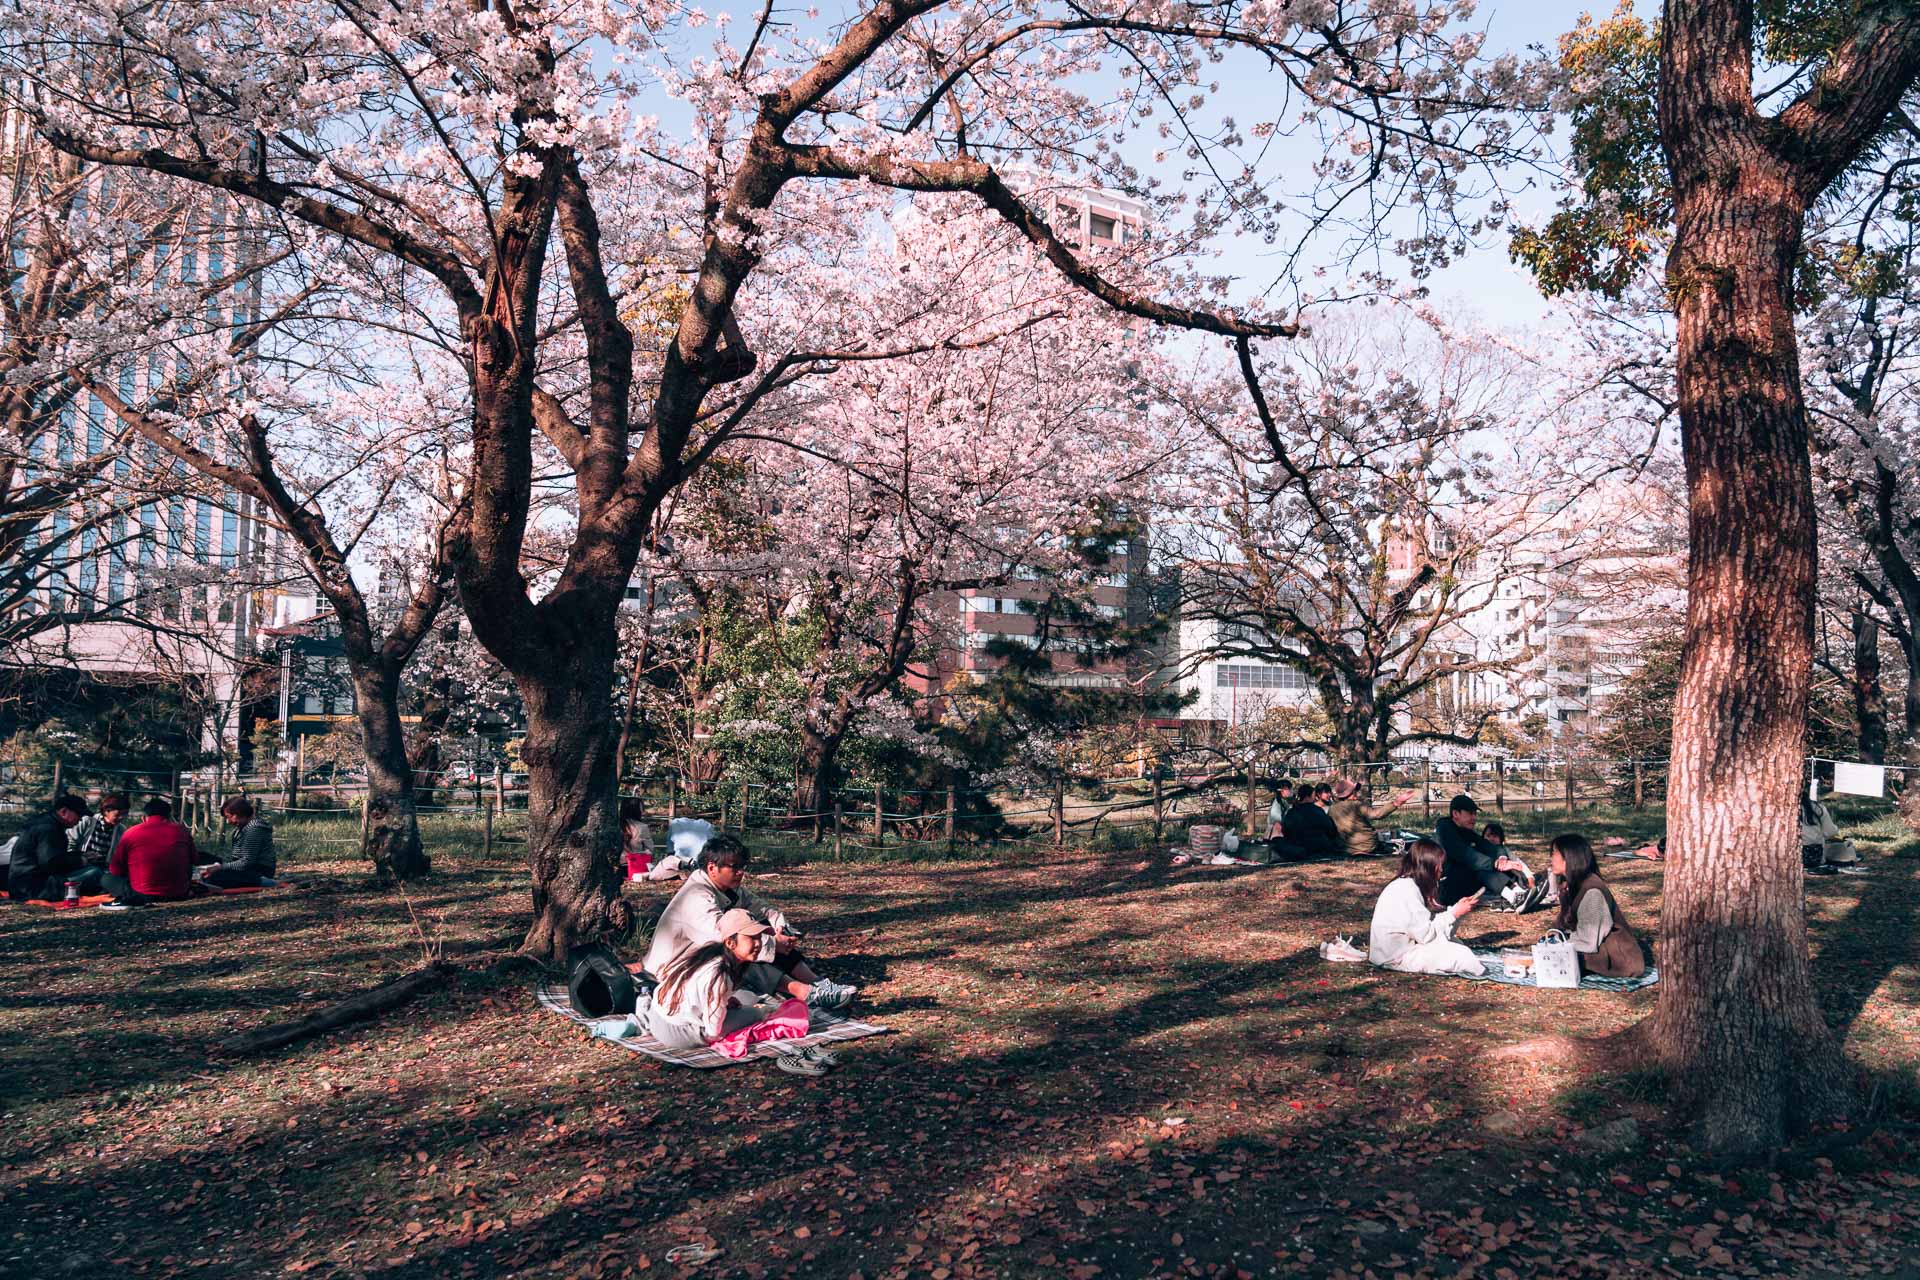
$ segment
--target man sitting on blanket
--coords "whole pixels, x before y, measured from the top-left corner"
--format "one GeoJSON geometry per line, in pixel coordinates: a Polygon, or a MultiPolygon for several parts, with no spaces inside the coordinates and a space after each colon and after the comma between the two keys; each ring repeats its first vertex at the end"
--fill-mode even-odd
{"type": "Polygon", "coordinates": [[[182,900],[192,895],[191,874],[195,847],[189,830],[172,820],[169,800],[155,797],[145,805],[145,817],[118,840],[102,883],[115,900],[102,909],[124,910],[153,901],[182,900]]]}
{"type": "Polygon", "coordinates": [[[764,937],[759,961],[748,966],[744,978],[745,985],[756,992],[804,999],[811,1006],[829,1009],[842,1008],[852,1001],[858,989],[818,977],[798,947],[798,934],[784,915],[743,888],[750,854],[737,838],[720,834],[705,843],[701,865],[678,890],[657,923],[642,967],[644,976],[657,982],[675,956],[690,948],[721,940],[720,923],[728,911],[741,908],[772,927],[772,932],[764,937]]]}
{"type": "Polygon", "coordinates": [[[1458,794],[1450,801],[1448,816],[1439,821],[1436,836],[1445,854],[1445,869],[1436,898],[1444,908],[1484,888],[1487,902],[1502,901],[1509,907],[1518,907],[1527,895],[1524,865],[1495,846],[1474,829],[1478,807],[1470,795],[1458,794]]]}

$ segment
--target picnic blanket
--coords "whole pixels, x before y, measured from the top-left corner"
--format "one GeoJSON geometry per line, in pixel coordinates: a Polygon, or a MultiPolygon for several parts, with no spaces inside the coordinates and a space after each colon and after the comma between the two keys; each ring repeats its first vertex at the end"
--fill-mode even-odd
{"type": "MultiPolygon", "coordinates": [[[[183,899],[153,900],[147,905],[168,906],[194,901],[202,897],[260,893],[274,889],[291,887],[290,882],[281,881],[274,885],[222,887],[200,885],[192,896],[183,899]]],[[[24,900],[24,905],[54,910],[69,910],[99,907],[114,900],[107,894],[81,895],[77,902],[72,903],[59,899],[50,901],[37,899],[24,900]]]]}
{"type": "MultiPolygon", "coordinates": [[[[1507,975],[1497,950],[1475,949],[1474,954],[1482,961],[1483,971],[1479,976],[1459,975],[1471,981],[1488,982],[1525,987],[1537,987],[1532,972],[1519,976],[1507,975]]],[[[1626,993],[1656,984],[1660,975],[1657,967],[1650,964],[1642,975],[1630,979],[1583,975],[1578,989],[1626,993]]]]}
{"type": "MultiPolygon", "coordinates": [[[[759,1058],[778,1057],[775,1041],[751,1045],[745,1058],[732,1059],[706,1046],[671,1050],[649,1035],[639,1035],[605,1042],[670,1064],[698,1069],[709,1069],[733,1066],[759,1058]]],[[[887,1033],[890,1029],[880,1025],[853,1020],[833,1012],[816,1008],[809,1010],[810,1033],[801,1039],[776,1042],[783,1046],[804,1046],[852,1040],[887,1033]]],[[[555,981],[539,984],[534,992],[540,1006],[582,1026],[592,1026],[593,1020],[580,1016],[570,1007],[567,984],[555,981]]]]}

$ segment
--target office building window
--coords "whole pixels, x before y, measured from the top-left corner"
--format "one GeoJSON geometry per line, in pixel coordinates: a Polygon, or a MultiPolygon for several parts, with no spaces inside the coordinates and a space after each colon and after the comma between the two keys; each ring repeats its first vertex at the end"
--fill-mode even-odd
{"type": "Polygon", "coordinates": [[[1305,674],[1293,668],[1250,664],[1222,664],[1217,668],[1216,687],[1226,689],[1271,690],[1303,690],[1311,687],[1305,674]]]}

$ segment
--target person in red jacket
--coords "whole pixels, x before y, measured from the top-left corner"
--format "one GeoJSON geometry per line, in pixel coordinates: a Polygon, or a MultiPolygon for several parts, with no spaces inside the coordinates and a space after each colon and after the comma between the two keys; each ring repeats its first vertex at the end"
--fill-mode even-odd
{"type": "Polygon", "coordinates": [[[126,831],[114,848],[102,886],[116,899],[102,909],[122,909],[156,900],[178,900],[191,896],[190,876],[194,850],[192,837],[186,828],[172,821],[170,802],[157,797],[146,804],[144,820],[126,831]]]}

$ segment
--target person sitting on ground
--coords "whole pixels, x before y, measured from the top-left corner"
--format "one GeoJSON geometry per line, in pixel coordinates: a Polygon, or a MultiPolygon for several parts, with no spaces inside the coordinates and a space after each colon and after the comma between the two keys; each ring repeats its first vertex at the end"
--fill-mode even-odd
{"type": "Polygon", "coordinates": [[[630,878],[639,878],[650,870],[653,857],[653,845],[650,825],[647,821],[644,801],[637,796],[621,800],[620,811],[622,830],[622,855],[630,878]]]}
{"type": "MultiPolygon", "coordinates": [[[[1506,833],[1502,823],[1496,821],[1486,823],[1479,828],[1485,842],[1492,847],[1497,856],[1506,856],[1521,864],[1522,870],[1517,873],[1520,879],[1525,881],[1530,873],[1524,868],[1524,861],[1517,856],[1508,853],[1506,833]]],[[[1558,904],[1559,883],[1549,871],[1537,903],[1529,906],[1558,904]]]]}
{"type": "Polygon", "coordinates": [[[271,825],[257,816],[254,804],[243,797],[232,797],[224,803],[221,810],[224,820],[232,828],[229,852],[199,878],[204,885],[219,888],[260,887],[276,873],[276,862],[271,825]]]}
{"type": "Polygon", "coordinates": [[[1303,784],[1296,791],[1294,804],[1289,810],[1283,824],[1283,843],[1286,861],[1332,857],[1342,852],[1342,846],[1339,834],[1329,817],[1316,801],[1316,789],[1303,784]]]}
{"type": "Polygon", "coordinates": [[[1633,856],[1655,861],[1665,860],[1667,848],[1667,837],[1663,834],[1658,839],[1633,850],[1633,856]]]}
{"type": "Polygon", "coordinates": [[[1524,865],[1517,860],[1505,854],[1474,829],[1478,807],[1472,797],[1463,793],[1455,796],[1450,802],[1448,816],[1438,822],[1436,837],[1446,855],[1446,868],[1439,888],[1438,901],[1447,907],[1478,890],[1515,907],[1525,898],[1524,865]]]}
{"type": "Polygon", "coordinates": [[[1557,836],[1551,844],[1550,872],[1565,886],[1555,927],[1571,940],[1583,973],[1619,978],[1637,978],[1645,972],[1647,960],[1644,948],[1629,926],[1608,886],[1600,876],[1590,841],[1582,835],[1571,833],[1557,836]]]}
{"type": "Polygon", "coordinates": [[[172,820],[169,800],[155,797],[144,806],[145,819],[129,828],[116,844],[102,884],[115,900],[102,909],[124,909],[154,901],[182,900],[192,895],[191,876],[195,846],[189,830],[172,820]]]}
{"type": "MultiPolygon", "coordinates": [[[[790,997],[770,1011],[755,1003],[743,1005],[734,1001],[772,928],[744,909],[727,910],[717,924],[719,939],[690,945],[663,966],[660,982],[645,1010],[645,1031],[670,1050],[708,1046],[730,1058],[744,1057],[752,1044],[764,1041],[802,1038],[808,1033],[810,1018],[805,1002],[790,997]]],[[[829,1059],[825,1054],[806,1054],[802,1058],[816,1067],[801,1073],[817,1075],[829,1059]]]]}
{"type": "Polygon", "coordinates": [[[131,807],[124,793],[110,792],[100,796],[98,812],[82,818],[69,833],[69,843],[81,861],[81,869],[73,878],[78,881],[80,894],[100,893],[114,848],[126,828],[122,824],[131,807]]]}
{"type": "Polygon", "coordinates": [[[1379,895],[1371,922],[1368,958],[1374,965],[1407,973],[1479,975],[1484,967],[1471,950],[1451,938],[1457,922],[1479,902],[1480,892],[1471,893],[1445,908],[1435,899],[1446,858],[1440,844],[1424,838],[1414,841],[1403,853],[1398,876],[1379,895]]]}
{"type": "Polygon", "coordinates": [[[26,824],[13,839],[13,857],[6,870],[6,896],[18,902],[57,902],[67,894],[67,882],[81,871],[81,855],[66,836],[86,815],[86,800],[67,794],[54,801],[54,807],[26,824]]]}
{"type": "Polygon", "coordinates": [[[1412,791],[1402,792],[1383,806],[1369,807],[1361,797],[1359,785],[1352,778],[1341,778],[1332,785],[1333,802],[1327,809],[1328,818],[1334,825],[1345,853],[1357,857],[1369,857],[1385,852],[1387,847],[1378,835],[1374,824],[1394,812],[1413,798],[1412,791]]]}
{"type": "Polygon", "coordinates": [[[67,879],[81,868],[80,854],[71,847],[68,834],[89,812],[85,800],[67,793],[57,798],[51,809],[28,822],[20,831],[13,843],[7,878],[7,896],[14,901],[36,900],[53,901],[64,897],[67,879]]]}
{"type": "Polygon", "coordinates": [[[1281,839],[1285,814],[1290,805],[1293,786],[1292,781],[1284,779],[1275,784],[1273,797],[1268,813],[1267,839],[1272,842],[1281,839]]]}
{"type": "Polygon", "coordinates": [[[743,888],[750,856],[745,846],[733,836],[718,835],[706,844],[702,862],[675,894],[655,926],[652,941],[642,965],[643,975],[657,982],[664,978],[664,969],[684,950],[721,940],[720,921],[730,911],[741,908],[772,927],[763,942],[762,953],[745,973],[746,984],[763,993],[788,995],[804,999],[810,1005],[831,1009],[851,1003],[858,989],[818,977],[799,947],[799,935],[785,916],[743,888]]]}
{"type": "Polygon", "coordinates": [[[1809,873],[1831,875],[1838,866],[1857,864],[1859,855],[1852,843],[1841,838],[1839,829],[1825,804],[1804,794],[1800,801],[1800,837],[1803,853],[1803,865],[1809,873]]]}

